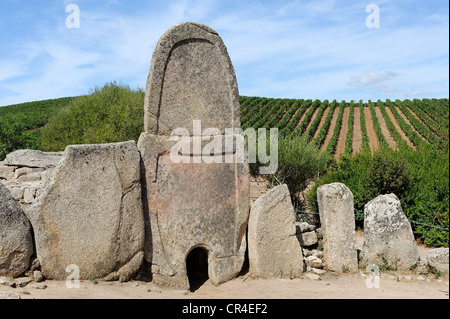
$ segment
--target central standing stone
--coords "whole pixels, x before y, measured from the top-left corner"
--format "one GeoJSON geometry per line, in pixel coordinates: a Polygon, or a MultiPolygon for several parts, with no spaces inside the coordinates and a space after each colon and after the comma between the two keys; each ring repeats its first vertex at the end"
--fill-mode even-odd
{"type": "Polygon", "coordinates": [[[200,121],[203,128],[215,128],[217,133],[223,136],[226,128],[240,128],[240,116],[239,95],[234,70],[225,46],[217,33],[205,25],[194,23],[181,23],[168,30],[160,39],[153,54],[146,90],[145,103],[145,132],[141,135],[138,145],[142,157],[144,173],[144,204],[146,219],[145,259],[151,266],[153,280],[159,285],[185,289],[190,287],[186,266],[187,257],[194,248],[201,248],[207,253],[209,278],[213,284],[217,285],[233,278],[239,273],[243,265],[246,246],[245,236],[249,213],[249,184],[248,163],[236,163],[236,153],[232,163],[225,163],[225,153],[216,155],[222,159],[222,163],[206,163],[199,159],[200,153],[183,154],[187,162],[174,163],[169,154],[176,141],[169,138],[175,128],[184,128],[194,139],[193,121],[200,121]]]}

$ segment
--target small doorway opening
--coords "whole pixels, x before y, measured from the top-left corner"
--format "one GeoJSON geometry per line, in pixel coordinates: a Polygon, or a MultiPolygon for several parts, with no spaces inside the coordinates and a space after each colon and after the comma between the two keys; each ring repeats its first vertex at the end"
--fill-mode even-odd
{"type": "Polygon", "coordinates": [[[188,255],[186,259],[186,269],[190,287],[190,291],[193,292],[198,289],[209,279],[208,272],[208,251],[201,247],[197,247],[192,250],[188,255]]]}

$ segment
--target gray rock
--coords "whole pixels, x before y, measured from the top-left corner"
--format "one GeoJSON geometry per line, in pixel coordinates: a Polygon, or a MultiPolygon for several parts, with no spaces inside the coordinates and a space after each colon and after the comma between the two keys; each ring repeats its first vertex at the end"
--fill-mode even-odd
{"type": "Polygon", "coordinates": [[[288,188],[286,185],[281,185],[272,189],[257,199],[251,207],[248,231],[248,251],[250,267],[250,272],[256,276],[264,278],[291,278],[298,277],[303,271],[303,255],[302,250],[295,236],[296,232],[295,225],[295,216],[294,209],[292,205],[288,188]]]}
{"type": "Polygon", "coordinates": [[[36,269],[33,273],[33,277],[36,282],[41,282],[45,279],[44,278],[42,274],[41,271],[37,270],[36,269]]]}
{"type": "Polygon", "coordinates": [[[358,261],[356,244],[354,212],[353,195],[349,188],[341,183],[332,183],[318,187],[317,192],[319,210],[321,225],[323,236],[324,260],[329,270],[341,272],[345,269],[349,271],[358,271],[358,261]]]}
{"type": "Polygon", "coordinates": [[[308,256],[310,257],[306,257],[305,260],[306,264],[312,268],[322,268],[322,260],[315,256],[308,256]]]}
{"type": "Polygon", "coordinates": [[[411,227],[410,223],[404,213],[399,200],[395,194],[381,195],[367,203],[364,208],[364,241],[361,256],[363,265],[386,263],[395,268],[402,270],[409,270],[411,266],[418,262],[420,257],[411,227]]]}
{"type": "Polygon", "coordinates": [[[146,185],[144,203],[146,223],[145,258],[151,266],[153,280],[156,284],[183,290],[190,289],[186,268],[186,259],[197,247],[207,253],[208,273],[210,280],[215,286],[238,276],[245,258],[246,242],[246,230],[249,213],[249,184],[248,163],[237,163],[235,153],[232,163],[224,163],[224,151],[220,156],[222,163],[204,163],[195,149],[183,155],[190,162],[179,164],[172,161],[170,153],[176,142],[170,138],[173,128],[184,128],[188,132],[190,141],[194,140],[193,120],[200,120],[203,128],[217,128],[223,135],[225,128],[240,128],[240,117],[239,94],[234,70],[222,39],[215,31],[204,25],[196,23],[180,23],[167,31],[160,39],[153,54],[146,89],[144,104],[144,123],[145,133],[141,134],[138,145],[142,158],[144,177],[146,185]],[[200,163],[193,162],[199,159],[200,163]]]}
{"type": "Polygon", "coordinates": [[[310,224],[306,222],[296,222],[296,230],[297,234],[314,231],[315,230],[315,226],[310,224]]]}
{"type": "Polygon", "coordinates": [[[0,165],[0,179],[4,179],[8,180],[13,178],[15,169],[15,167],[6,166],[0,165]]]}
{"type": "Polygon", "coordinates": [[[432,249],[428,251],[427,255],[427,259],[429,266],[430,266],[441,273],[443,275],[448,275],[449,273],[449,248],[435,248],[437,249],[432,249]]]}
{"type": "Polygon", "coordinates": [[[317,238],[318,240],[323,239],[323,235],[322,230],[321,228],[318,228],[314,231],[316,231],[317,238]]]}
{"type": "Polygon", "coordinates": [[[26,277],[19,277],[21,278],[16,278],[15,280],[16,286],[22,288],[28,285],[32,280],[30,278],[26,277]]]}
{"type": "Polygon", "coordinates": [[[0,183],[0,276],[7,276],[16,277],[25,272],[29,266],[31,257],[34,251],[33,246],[33,241],[31,233],[31,226],[29,221],[20,207],[11,195],[6,187],[0,183]]]}
{"type": "Polygon", "coordinates": [[[14,288],[16,287],[16,285],[15,281],[11,278],[3,276],[1,277],[0,278],[0,285],[8,286],[14,288]]]}
{"type": "Polygon", "coordinates": [[[54,173],[34,203],[26,212],[32,223],[35,235],[37,256],[40,262],[42,273],[46,279],[65,280],[68,275],[65,267],[74,264],[80,268],[80,279],[103,278],[116,278],[122,281],[128,280],[139,268],[143,258],[144,230],[144,222],[141,197],[140,170],[140,156],[134,141],[119,143],[95,145],[82,145],[68,146],[54,173]]]}
{"type": "Polygon", "coordinates": [[[310,273],[306,273],[305,272],[304,277],[310,280],[314,280],[319,281],[321,280],[321,277],[318,275],[314,273],[312,273],[308,272],[310,273]]]}
{"type": "Polygon", "coordinates": [[[15,201],[19,201],[19,200],[23,199],[24,193],[24,188],[22,187],[9,187],[8,190],[9,190],[11,195],[15,201]]]}
{"type": "Polygon", "coordinates": [[[306,232],[298,234],[297,233],[297,237],[302,247],[306,247],[314,245],[318,242],[317,236],[315,232],[316,231],[308,231],[310,232],[306,232]]]}
{"type": "Polygon", "coordinates": [[[35,283],[37,284],[32,284],[31,287],[35,289],[41,290],[45,290],[47,287],[47,285],[40,283],[35,283]]]}
{"type": "Polygon", "coordinates": [[[4,292],[0,291],[0,299],[21,299],[20,295],[18,293],[12,292],[4,292]]]}
{"type": "Polygon", "coordinates": [[[10,166],[29,167],[44,168],[55,167],[58,163],[62,157],[63,152],[44,152],[36,150],[28,150],[18,150],[14,152],[7,154],[5,159],[4,164],[10,166]]]}

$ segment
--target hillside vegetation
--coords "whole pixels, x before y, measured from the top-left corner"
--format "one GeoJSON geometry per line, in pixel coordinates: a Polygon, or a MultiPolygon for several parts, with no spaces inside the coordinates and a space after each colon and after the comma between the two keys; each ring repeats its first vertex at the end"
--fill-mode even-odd
{"type": "MultiPolygon", "coordinates": [[[[448,246],[448,231],[421,225],[425,224],[448,229],[449,197],[449,155],[448,151],[449,99],[437,99],[382,101],[339,101],[251,97],[241,96],[241,128],[279,128],[279,168],[277,174],[268,178],[273,182],[286,182],[295,197],[304,191],[309,182],[314,181],[315,185],[306,195],[313,209],[317,209],[315,191],[319,185],[332,182],[342,182],[352,190],[355,198],[355,213],[362,214],[366,202],[380,194],[394,192],[401,200],[403,209],[409,219],[418,222],[412,224],[416,236],[429,245],[448,246]]],[[[0,161],[9,153],[20,148],[30,148],[48,151],[63,151],[68,144],[108,143],[129,140],[137,140],[143,129],[143,115],[144,91],[132,90],[127,86],[113,82],[93,90],[86,96],[50,100],[0,107],[0,161]]],[[[363,215],[357,215],[358,225],[362,226],[363,215]]]]}

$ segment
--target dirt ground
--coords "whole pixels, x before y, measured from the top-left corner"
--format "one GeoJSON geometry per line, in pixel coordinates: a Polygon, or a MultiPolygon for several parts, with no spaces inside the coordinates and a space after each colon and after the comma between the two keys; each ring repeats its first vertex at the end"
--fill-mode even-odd
{"type": "Polygon", "coordinates": [[[393,273],[381,273],[379,288],[367,288],[366,283],[366,277],[361,273],[338,274],[328,271],[319,281],[305,278],[287,279],[264,279],[254,278],[249,274],[236,278],[217,287],[213,286],[208,280],[195,292],[162,289],[143,281],[132,281],[124,283],[114,282],[99,282],[95,284],[89,281],[82,281],[79,288],[67,288],[64,281],[45,281],[46,289],[34,289],[31,284],[23,288],[15,288],[0,286],[0,292],[5,291],[18,293],[22,299],[175,299],[411,299],[449,299],[449,284],[448,279],[435,279],[429,276],[422,281],[415,278],[410,279],[406,276],[393,273]]]}

